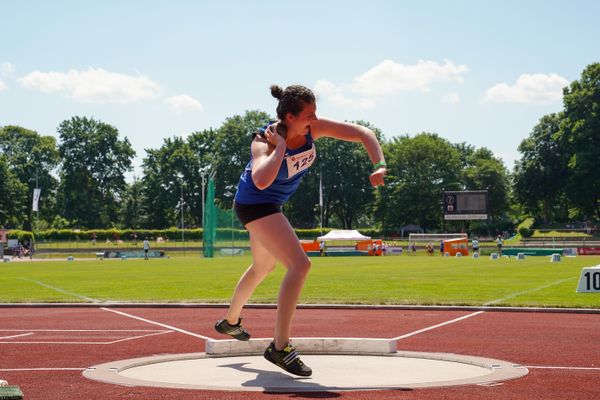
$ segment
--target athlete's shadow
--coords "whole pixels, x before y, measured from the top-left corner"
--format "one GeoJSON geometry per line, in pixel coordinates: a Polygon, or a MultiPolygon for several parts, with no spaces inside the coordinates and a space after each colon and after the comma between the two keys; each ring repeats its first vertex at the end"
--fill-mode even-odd
{"type": "Polygon", "coordinates": [[[330,391],[331,389],[320,385],[309,378],[311,377],[294,377],[282,372],[269,371],[246,367],[247,363],[235,363],[219,366],[235,369],[239,371],[253,373],[257,374],[255,378],[241,384],[245,387],[252,387],[263,388],[265,394],[295,394],[295,397],[318,398],[335,398],[340,397],[340,394],[330,391]],[[274,391],[272,388],[282,388],[283,390],[274,391]]]}

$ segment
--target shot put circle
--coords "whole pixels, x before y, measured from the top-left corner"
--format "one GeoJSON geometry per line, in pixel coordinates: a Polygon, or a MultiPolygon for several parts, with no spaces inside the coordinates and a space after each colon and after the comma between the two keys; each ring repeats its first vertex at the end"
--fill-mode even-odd
{"type": "MultiPolygon", "coordinates": [[[[359,354],[360,349],[349,354],[318,354],[318,351],[302,355],[302,360],[314,370],[311,377],[297,377],[286,372],[264,359],[262,354],[217,354],[197,353],[164,355],[116,361],[90,367],[82,374],[92,380],[128,386],[139,386],[181,389],[278,392],[358,391],[363,390],[391,390],[442,387],[465,385],[488,384],[519,378],[528,374],[528,370],[520,365],[501,360],[455,354],[399,351],[375,354],[359,354]]],[[[337,344],[342,343],[344,339],[335,339],[337,344]]]]}

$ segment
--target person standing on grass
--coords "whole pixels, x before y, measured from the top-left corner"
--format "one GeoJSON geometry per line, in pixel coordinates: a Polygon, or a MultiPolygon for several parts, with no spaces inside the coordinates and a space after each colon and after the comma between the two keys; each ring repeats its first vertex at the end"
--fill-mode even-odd
{"type": "Polygon", "coordinates": [[[146,260],[150,259],[148,257],[148,254],[150,246],[149,242],[147,238],[146,237],[143,243],[144,255],[144,259],[146,260]]]}
{"type": "Polygon", "coordinates": [[[502,256],[502,252],[503,242],[502,238],[499,234],[496,240],[497,248],[498,248],[498,252],[500,257],[502,256]]]}
{"type": "Polygon", "coordinates": [[[294,347],[290,345],[291,324],[302,289],[311,264],[287,218],[282,213],[282,205],[295,193],[303,176],[316,159],[315,141],[324,137],[362,143],[375,167],[369,177],[372,187],[383,185],[386,168],[383,152],[375,135],[370,129],[355,124],[317,117],[315,96],[311,90],[303,86],[293,85],[284,89],[274,85],[270,87],[272,96],[278,99],[277,114],[278,120],[268,124],[254,134],[250,150],[250,161],[241,175],[234,202],[234,208],[239,219],[249,232],[253,261],[237,284],[228,310],[224,318],[216,322],[215,328],[218,332],[227,334],[239,340],[249,340],[250,335],[242,325],[240,316],[243,308],[256,288],[275,267],[278,260],[287,270],[280,287],[277,305],[277,314],[273,341],[264,353],[266,359],[292,374],[309,377],[313,371],[301,361],[294,347]]]}
{"type": "Polygon", "coordinates": [[[474,238],[472,241],[472,249],[474,254],[479,252],[479,242],[477,238],[474,238]]]}

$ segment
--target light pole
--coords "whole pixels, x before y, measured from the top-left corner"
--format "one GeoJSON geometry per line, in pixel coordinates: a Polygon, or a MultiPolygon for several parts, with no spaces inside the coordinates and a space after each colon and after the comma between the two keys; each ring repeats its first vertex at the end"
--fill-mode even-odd
{"type": "Polygon", "coordinates": [[[205,226],[205,214],[204,210],[205,204],[205,182],[206,176],[203,172],[202,177],[202,221],[202,226],[203,230],[205,226]]]}
{"type": "Polygon", "coordinates": [[[180,181],[180,186],[181,194],[180,198],[181,216],[181,229],[182,245],[183,247],[184,239],[184,207],[183,186],[183,174],[179,173],[177,175],[180,181]]]}

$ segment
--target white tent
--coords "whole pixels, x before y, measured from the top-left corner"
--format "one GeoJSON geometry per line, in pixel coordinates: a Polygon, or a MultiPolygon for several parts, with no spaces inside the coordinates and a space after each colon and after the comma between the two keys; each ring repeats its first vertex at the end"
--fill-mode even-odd
{"type": "Polygon", "coordinates": [[[371,239],[371,237],[363,235],[356,230],[333,230],[325,235],[317,238],[318,241],[355,241],[366,240],[371,239]]]}

